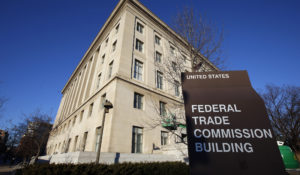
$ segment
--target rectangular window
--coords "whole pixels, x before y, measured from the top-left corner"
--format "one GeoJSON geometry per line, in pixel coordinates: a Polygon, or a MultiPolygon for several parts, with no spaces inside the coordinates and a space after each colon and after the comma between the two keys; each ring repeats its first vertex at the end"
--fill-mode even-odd
{"type": "Polygon", "coordinates": [[[136,40],[136,45],[135,49],[141,52],[143,52],[143,42],[137,39],[136,40]]]}
{"type": "Polygon", "coordinates": [[[140,94],[135,92],[134,95],[134,108],[138,109],[142,109],[143,107],[143,95],[140,94]]]}
{"type": "Polygon", "coordinates": [[[172,55],[175,55],[175,48],[171,46],[170,47],[170,51],[172,55]]]}
{"type": "Polygon", "coordinates": [[[117,34],[119,30],[119,23],[115,28],[116,33],[115,31],[116,35],[117,34]]]}
{"type": "Polygon", "coordinates": [[[134,71],[134,78],[138,80],[142,80],[143,72],[143,63],[137,60],[135,60],[134,71]]]}
{"type": "Polygon", "coordinates": [[[176,63],[172,61],[172,68],[175,73],[177,69],[177,64],[176,63]]]}
{"type": "Polygon", "coordinates": [[[105,42],[105,47],[107,47],[109,39],[108,37],[105,42]]]}
{"type": "Polygon", "coordinates": [[[71,138],[69,138],[67,144],[65,152],[67,152],[65,153],[69,152],[69,150],[71,142],[71,138]]]}
{"type": "Polygon", "coordinates": [[[117,41],[115,41],[112,46],[112,50],[113,52],[117,49],[116,48],[117,41]]]}
{"type": "Polygon", "coordinates": [[[161,63],[161,60],[162,54],[156,51],[155,54],[155,61],[161,63]]]}
{"type": "Polygon", "coordinates": [[[136,30],[142,34],[143,32],[143,30],[144,26],[142,24],[138,23],[137,22],[136,30]]]}
{"type": "Polygon", "coordinates": [[[80,123],[82,121],[84,113],[84,110],[82,110],[80,114],[80,123]]]}
{"type": "Polygon", "coordinates": [[[143,139],[143,128],[138,127],[134,126],[133,125],[132,138],[132,153],[142,153],[143,139]]]}
{"type": "Polygon", "coordinates": [[[112,74],[113,64],[113,60],[109,65],[109,66],[108,78],[111,78],[112,74]]]}
{"type": "Polygon", "coordinates": [[[101,72],[98,76],[97,83],[97,90],[100,86],[101,76],[101,72]]]}
{"type": "Polygon", "coordinates": [[[83,151],[85,151],[86,145],[88,134],[88,132],[85,132],[83,138],[82,152],[83,151]]]}
{"type": "Polygon", "coordinates": [[[78,140],[78,134],[75,138],[73,148],[73,152],[77,151],[76,150],[76,148],[78,140]]]}
{"type": "Polygon", "coordinates": [[[162,89],[163,89],[163,74],[161,72],[157,71],[156,79],[157,87],[157,88],[162,89]]]}
{"type": "Polygon", "coordinates": [[[73,127],[75,125],[77,117],[77,114],[74,118],[73,123],[73,127]]]}
{"type": "Polygon", "coordinates": [[[187,59],[187,58],[184,54],[183,56],[183,60],[185,64],[187,59]]]}
{"type": "Polygon", "coordinates": [[[105,60],[105,53],[102,57],[102,59],[101,63],[103,64],[105,60]]]}
{"type": "Polygon", "coordinates": [[[106,94],[103,94],[101,97],[101,107],[104,108],[104,104],[106,99],[106,94]]]}
{"type": "Polygon", "coordinates": [[[96,135],[95,148],[95,152],[99,151],[98,150],[99,145],[99,141],[101,133],[100,130],[101,132],[101,127],[97,127],[96,130],[96,135]]]}
{"type": "Polygon", "coordinates": [[[179,82],[175,80],[174,83],[175,96],[179,96],[180,95],[179,90],[179,82]]]}
{"type": "Polygon", "coordinates": [[[159,103],[160,115],[162,116],[166,116],[166,103],[160,101],[159,103]]]}
{"type": "Polygon", "coordinates": [[[95,104],[91,103],[89,107],[89,116],[91,116],[93,111],[93,105],[95,104]]]}
{"type": "Polygon", "coordinates": [[[162,131],[161,132],[161,145],[167,145],[168,143],[168,132],[162,131]]]}
{"type": "Polygon", "coordinates": [[[159,38],[156,34],[155,36],[155,44],[160,45],[160,39],[161,41],[160,36],[159,38]]]}

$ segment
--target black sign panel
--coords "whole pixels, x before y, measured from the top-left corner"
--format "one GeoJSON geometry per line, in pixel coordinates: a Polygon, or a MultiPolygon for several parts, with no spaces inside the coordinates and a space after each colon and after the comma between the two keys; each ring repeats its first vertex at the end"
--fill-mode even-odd
{"type": "Polygon", "coordinates": [[[246,71],[227,71],[225,72],[182,73],[182,82],[185,105],[187,127],[189,159],[192,175],[269,175],[281,175],[285,174],[284,166],[265,108],[264,102],[251,86],[248,75],[246,71]]]}

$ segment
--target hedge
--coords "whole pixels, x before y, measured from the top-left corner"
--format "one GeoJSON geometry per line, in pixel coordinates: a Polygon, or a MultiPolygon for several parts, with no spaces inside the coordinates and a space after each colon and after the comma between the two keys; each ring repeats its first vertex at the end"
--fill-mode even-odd
{"type": "Polygon", "coordinates": [[[185,163],[179,162],[154,162],[152,163],[127,163],[113,164],[109,165],[103,164],[98,165],[96,164],[76,164],[78,165],[70,164],[42,164],[30,165],[16,171],[16,175],[175,175],[173,174],[180,175],[189,175],[189,167],[185,163]]]}

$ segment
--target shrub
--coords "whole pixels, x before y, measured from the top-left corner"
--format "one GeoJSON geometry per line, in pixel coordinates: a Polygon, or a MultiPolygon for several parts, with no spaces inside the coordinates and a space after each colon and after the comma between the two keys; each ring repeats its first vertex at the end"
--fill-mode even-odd
{"type": "Polygon", "coordinates": [[[179,162],[153,162],[151,163],[124,163],[107,165],[105,164],[76,164],[78,165],[70,164],[43,164],[31,165],[27,166],[22,169],[17,170],[16,175],[172,175],[176,174],[177,175],[189,175],[189,167],[185,163],[179,162]]]}

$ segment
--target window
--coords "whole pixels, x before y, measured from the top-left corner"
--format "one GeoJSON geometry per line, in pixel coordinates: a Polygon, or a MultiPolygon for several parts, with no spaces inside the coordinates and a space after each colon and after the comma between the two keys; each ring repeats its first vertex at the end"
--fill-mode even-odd
{"type": "Polygon", "coordinates": [[[76,151],[76,149],[78,138],[78,134],[75,138],[73,149],[73,151],[76,151]]]}
{"type": "Polygon", "coordinates": [[[112,46],[112,50],[113,52],[117,49],[116,48],[117,41],[115,41],[112,46]]]}
{"type": "Polygon", "coordinates": [[[101,127],[97,127],[96,130],[96,135],[95,148],[95,152],[99,151],[98,150],[99,144],[99,140],[101,132],[101,127]]]}
{"type": "Polygon", "coordinates": [[[143,63],[137,60],[135,60],[134,71],[134,78],[138,80],[142,80],[143,68],[143,63]]]}
{"type": "Polygon", "coordinates": [[[80,123],[82,121],[84,113],[84,110],[82,110],[80,114],[80,123]]]}
{"type": "Polygon", "coordinates": [[[163,89],[163,74],[161,72],[157,71],[156,81],[157,85],[157,88],[162,89],[163,89]]]}
{"type": "Polygon", "coordinates": [[[172,67],[173,71],[177,72],[176,71],[177,64],[176,63],[172,61],[172,67]]]}
{"type": "Polygon", "coordinates": [[[101,62],[103,65],[105,58],[105,53],[102,57],[102,62],[101,62]]]}
{"type": "Polygon", "coordinates": [[[162,116],[166,116],[166,103],[160,101],[159,103],[160,115],[162,116]]]}
{"type": "Polygon", "coordinates": [[[104,104],[106,99],[106,94],[103,94],[101,97],[101,107],[104,108],[104,104]]]}
{"type": "Polygon", "coordinates": [[[82,152],[83,151],[85,151],[86,144],[88,135],[88,132],[85,132],[83,138],[82,152]]]}
{"type": "Polygon", "coordinates": [[[77,114],[74,118],[73,123],[73,127],[75,125],[77,117],[77,114]]]}
{"type": "Polygon", "coordinates": [[[101,72],[98,76],[97,83],[97,90],[100,86],[101,76],[101,72]]]}
{"type": "Polygon", "coordinates": [[[94,104],[92,102],[89,107],[89,116],[91,116],[92,115],[93,107],[94,104]]]}
{"type": "Polygon", "coordinates": [[[138,127],[134,126],[133,125],[132,138],[132,153],[142,153],[143,137],[143,128],[138,127]]]}
{"type": "Polygon", "coordinates": [[[138,23],[137,24],[136,30],[142,34],[143,32],[143,30],[144,26],[142,24],[138,23]]]}
{"type": "Polygon", "coordinates": [[[143,51],[143,42],[137,39],[136,40],[136,48],[135,46],[136,50],[137,50],[141,52],[143,51]]]}
{"type": "Polygon", "coordinates": [[[107,38],[105,42],[105,48],[108,44],[109,38],[107,38]]]}
{"type": "Polygon", "coordinates": [[[143,107],[143,95],[140,94],[135,92],[134,95],[134,108],[138,109],[142,109],[143,107]]]}
{"type": "Polygon", "coordinates": [[[72,127],[71,126],[71,120],[69,120],[68,124],[68,128],[72,127]]]}
{"type": "Polygon", "coordinates": [[[113,62],[113,60],[109,65],[109,66],[108,78],[110,78],[112,76],[113,62]]]}
{"type": "Polygon", "coordinates": [[[114,33],[118,33],[119,29],[119,23],[115,28],[116,32],[114,33]]]}
{"type": "Polygon", "coordinates": [[[170,51],[172,55],[175,55],[175,48],[171,46],[170,47],[170,51]]]}
{"type": "Polygon", "coordinates": [[[161,132],[161,145],[167,145],[168,143],[168,132],[162,131],[161,132]]]}
{"type": "Polygon", "coordinates": [[[162,54],[156,51],[155,54],[155,61],[161,63],[161,60],[162,54]]]}
{"type": "Polygon", "coordinates": [[[184,63],[186,63],[187,58],[184,54],[183,57],[184,63]]]}
{"type": "Polygon", "coordinates": [[[180,92],[179,94],[179,82],[175,80],[174,83],[175,96],[179,96],[180,92]]]}
{"type": "Polygon", "coordinates": [[[155,36],[155,44],[160,45],[160,39],[161,41],[160,36],[159,38],[156,34],[155,36]]]}
{"type": "Polygon", "coordinates": [[[65,153],[69,152],[70,142],[71,144],[71,138],[69,138],[67,144],[65,152],[67,152],[65,153]]]}

